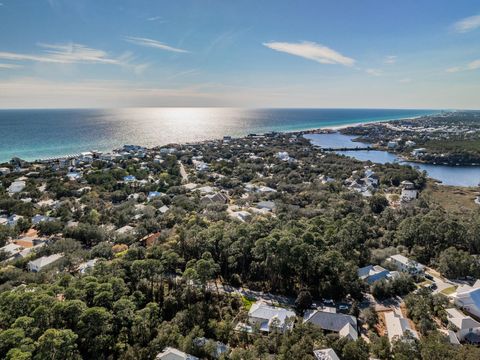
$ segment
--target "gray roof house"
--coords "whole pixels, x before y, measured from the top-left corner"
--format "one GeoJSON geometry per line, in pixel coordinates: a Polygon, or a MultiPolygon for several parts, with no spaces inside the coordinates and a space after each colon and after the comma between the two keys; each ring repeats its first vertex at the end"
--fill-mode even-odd
{"type": "Polygon", "coordinates": [[[228,197],[224,194],[220,192],[218,192],[214,194],[208,194],[201,198],[201,202],[204,204],[210,204],[212,203],[223,204],[227,203],[228,199],[228,197]]]}
{"type": "MultiPolygon", "coordinates": [[[[477,344],[480,343],[480,323],[471,317],[466,315],[457,309],[455,308],[446,309],[447,317],[449,324],[453,325],[455,329],[454,333],[459,341],[464,341],[477,344]]],[[[450,339],[451,334],[449,334],[450,339]]]]}
{"type": "Polygon", "coordinates": [[[316,360],[340,360],[335,351],[331,348],[325,348],[327,349],[314,350],[314,356],[316,360]]]}
{"type": "Polygon", "coordinates": [[[162,353],[157,354],[157,355],[154,360],[199,360],[198,358],[194,356],[181,351],[175,348],[169,347],[168,347],[164,349],[162,353]]]}
{"type": "Polygon", "coordinates": [[[258,301],[251,306],[248,315],[248,319],[250,324],[259,326],[260,331],[269,332],[273,329],[270,328],[275,325],[278,328],[283,331],[291,328],[291,324],[287,324],[286,321],[289,318],[295,317],[295,312],[290,310],[278,307],[271,306],[258,301]]]}
{"type": "Polygon", "coordinates": [[[307,312],[304,317],[304,323],[310,323],[324,330],[338,333],[342,337],[347,337],[355,341],[358,337],[357,326],[357,319],[353,316],[340,313],[336,313],[336,308],[324,308],[326,309],[307,312]]]}
{"type": "Polygon", "coordinates": [[[34,272],[38,272],[49,265],[62,258],[63,258],[63,254],[55,254],[48,256],[44,256],[35,260],[28,262],[27,267],[29,271],[34,272]]]}
{"type": "Polygon", "coordinates": [[[369,284],[371,284],[377,281],[382,279],[386,279],[391,277],[390,272],[384,268],[378,265],[368,265],[368,266],[361,268],[358,269],[357,273],[359,278],[365,281],[369,284]]]}
{"type": "Polygon", "coordinates": [[[271,201],[260,201],[256,206],[257,209],[264,209],[271,212],[275,211],[276,207],[275,203],[271,201]]]}

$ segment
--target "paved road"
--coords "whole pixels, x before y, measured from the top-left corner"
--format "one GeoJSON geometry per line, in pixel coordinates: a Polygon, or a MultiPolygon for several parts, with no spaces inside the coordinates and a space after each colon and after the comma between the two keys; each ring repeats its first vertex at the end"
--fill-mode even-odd
{"type": "Polygon", "coordinates": [[[439,273],[432,269],[428,268],[427,269],[427,273],[431,275],[433,278],[433,280],[437,286],[437,287],[438,288],[433,291],[434,294],[442,292],[443,290],[451,287],[457,285],[452,282],[448,280],[441,277],[439,273]]]}
{"type": "MultiPolygon", "coordinates": [[[[293,306],[295,303],[295,299],[290,297],[257,291],[252,290],[245,288],[236,288],[232,286],[228,285],[224,285],[218,284],[218,288],[220,292],[227,293],[235,293],[241,296],[249,298],[254,298],[258,300],[262,300],[268,303],[272,304],[277,303],[286,306],[293,306]]],[[[216,287],[214,283],[209,283],[208,288],[212,291],[216,291],[216,287]]]]}

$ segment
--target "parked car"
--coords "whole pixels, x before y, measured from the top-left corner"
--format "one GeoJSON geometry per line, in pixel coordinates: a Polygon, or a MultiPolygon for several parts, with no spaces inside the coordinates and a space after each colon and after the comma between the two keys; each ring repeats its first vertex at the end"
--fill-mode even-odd
{"type": "Polygon", "coordinates": [[[424,277],[429,280],[433,281],[434,280],[433,276],[427,273],[425,273],[424,277]]]}

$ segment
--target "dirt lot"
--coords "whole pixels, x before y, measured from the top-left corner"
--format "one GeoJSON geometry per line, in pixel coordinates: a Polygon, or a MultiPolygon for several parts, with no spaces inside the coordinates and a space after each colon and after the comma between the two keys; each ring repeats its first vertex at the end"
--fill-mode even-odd
{"type": "Polygon", "coordinates": [[[480,209],[480,205],[476,204],[475,201],[476,197],[480,194],[479,188],[473,187],[460,187],[440,185],[430,181],[426,188],[421,194],[430,202],[440,205],[448,211],[461,212],[468,210],[480,209]]]}

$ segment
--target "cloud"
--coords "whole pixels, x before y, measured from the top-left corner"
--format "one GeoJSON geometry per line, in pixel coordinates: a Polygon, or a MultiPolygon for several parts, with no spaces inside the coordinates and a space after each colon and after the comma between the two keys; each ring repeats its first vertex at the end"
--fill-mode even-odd
{"type": "Polygon", "coordinates": [[[383,75],[383,71],[379,69],[375,69],[371,68],[365,70],[367,74],[374,76],[381,76],[383,75]]]}
{"type": "Polygon", "coordinates": [[[199,73],[198,69],[189,69],[191,70],[187,70],[176,73],[167,78],[169,80],[170,80],[177,78],[182,77],[193,74],[199,73]]]}
{"type": "Polygon", "coordinates": [[[165,20],[160,16],[152,16],[154,17],[150,17],[146,19],[148,21],[164,23],[167,21],[165,20]]]}
{"type": "Polygon", "coordinates": [[[457,22],[453,25],[454,30],[459,33],[464,33],[472,31],[478,28],[480,28],[480,15],[476,15],[474,16],[468,17],[461,20],[457,22]]]}
{"type": "Polygon", "coordinates": [[[397,81],[400,83],[411,83],[413,80],[410,78],[404,78],[397,81]]]}
{"type": "Polygon", "coordinates": [[[156,40],[145,38],[128,36],[124,38],[124,40],[130,43],[141,46],[159,49],[168,51],[172,52],[183,53],[188,53],[189,51],[182,49],[172,47],[156,40]]]}
{"type": "Polygon", "coordinates": [[[345,56],[334,50],[329,48],[326,46],[312,42],[291,43],[283,42],[269,42],[262,44],[271,49],[312,60],[324,64],[340,64],[346,66],[353,66],[356,60],[345,56]]]}
{"type": "MultiPolygon", "coordinates": [[[[150,65],[146,64],[140,64],[134,63],[134,58],[132,54],[128,52],[116,57],[112,57],[105,51],[88,47],[84,45],[75,43],[59,44],[52,44],[40,43],[36,44],[44,50],[40,53],[36,54],[30,54],[11,52],[0,52],[0,60],[4,60],[20,62],[35,62],[57,64],[74,64],[78,63],[89,64],[104,64],[118,66],[131,69],[137,74],[141,73],[150,65]]],[[[15,64],[9,68],[19,67],[19,64],[15,64]]]]}
{"type": "Polygon", "coordinates": [[[387,64],[392,64],[396,63],[397,59],[397,56],[391,55],[387,56],[386,55],[384,62],[387,64]]]}
{"type": "Polygon", "coordinates": [[[446,72],[453,73],[465,71],[468,71],[480,69],[480,59],[479,59],[471,62],[464,66],[457,66],[446,69],[446,72]]]}
{"type": "Polygon", "coordinates": [[[12,64],[0,63],[0,70],[5,69],[13,69],[18,68],[23,66],[16,64],[12,64]]]}
{"type": "Polygon", "coordinates": [[[52,63],[70,64],[71,63],[98,63],[107,64],[124,65],[128,63],[128,54],[118,58],[110,57],[105,51],[91,48],[84,45],[74,43],[62,44],[47,44],[41,43],[37,45],[44,49],[41,54],[27,54],[11,52],[0,52],[0,59],[16,61],[28,61],[52,63]]]}

